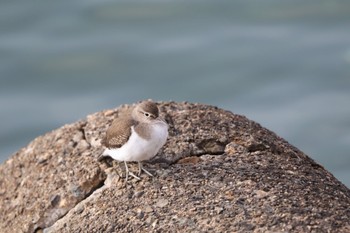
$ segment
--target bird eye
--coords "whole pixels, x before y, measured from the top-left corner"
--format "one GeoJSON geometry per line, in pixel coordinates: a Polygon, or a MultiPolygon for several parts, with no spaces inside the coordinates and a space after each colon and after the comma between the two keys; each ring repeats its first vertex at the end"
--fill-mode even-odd
{"type": "Polygon", "coordinates": [[[150,114],[148,113],[144,113],[146,117],[150,117],[150,114]]]}

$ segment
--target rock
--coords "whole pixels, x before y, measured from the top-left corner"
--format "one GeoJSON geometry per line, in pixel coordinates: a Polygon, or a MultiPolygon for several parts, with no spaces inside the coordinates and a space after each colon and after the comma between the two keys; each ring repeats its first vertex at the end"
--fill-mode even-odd
{"type": "Polygon", "coordinates": [[[167,206],[168,204],[169,203],[167,199],[159,199],[155,205],[157,207],[161,208],[167,206]]]}
{"type": "MultiPolygon", "coordinates": [[[[155,176],[150,178],[143,173],[141,181],[130,179],[126,184],[121,175],[119,166],[112,167],[108,162],[98,162],[97,158],[102,153],[101,140],[105,131],[115,117],[131,107],[127,105],[89,115],[86,119],[62,127],[37,138],[0,165],[0,232],[170,232],[350,232],[350,191],[330,173],[296,148],[270,131],[242,116],[211,106],[187,103],[164,102],[160,104],[161,114],[169,124],[169,140],[154,159],[144,164],[155,176]]],[[[136,171],[138,164],[130,165],[130,169],[136,171]]]]}
{"type": "Polygon", "coordinates": [[[148,213],[153,212],[153,210],[151,206],[147,205],[144,209],[144,212],[148,213]]]}

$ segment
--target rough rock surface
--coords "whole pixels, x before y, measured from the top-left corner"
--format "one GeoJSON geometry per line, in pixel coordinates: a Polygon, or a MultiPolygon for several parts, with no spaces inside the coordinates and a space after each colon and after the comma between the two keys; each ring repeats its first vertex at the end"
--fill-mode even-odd
{"type": "MultiPolygon", "coordinates": [[[[143,165],[156,175],[152,178],[143,174],[141,182],[131,179],[126,184],[120,176],[123,167],[116,164],[112,167],[110,161],[96,162],[103,149],[100,142],[106,129],[122,109],[131,107],[126,105],[116,109],[103,111],[90,115],[85,119],[70,125],[65,126],[37,138],[0,165],[0,232],[267,232],[350,232],[350,191],[331,174],[303,153],[270,131],[244,117],[212,106],[186,103],[165,102],[159,104],[163,116],[170,125],[168,142],[154,159],[143,165]]],[[[136,163],[131,169],[137,169],[136,163]]]]}

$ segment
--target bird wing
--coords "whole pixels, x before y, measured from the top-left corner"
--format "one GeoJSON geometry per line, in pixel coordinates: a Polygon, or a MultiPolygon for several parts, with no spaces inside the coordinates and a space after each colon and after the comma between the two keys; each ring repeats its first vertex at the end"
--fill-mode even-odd
{"type": "Polygon", "coordinates": [[[105,137],[102,141],[102,143],[105,147],[110,148],[119,148],[127,142],[131,134],[131,126],[135,124],[134,120],[130,119],[130,117],[121,117],[114,120],[111,125],[108,129],[105,137]]]}

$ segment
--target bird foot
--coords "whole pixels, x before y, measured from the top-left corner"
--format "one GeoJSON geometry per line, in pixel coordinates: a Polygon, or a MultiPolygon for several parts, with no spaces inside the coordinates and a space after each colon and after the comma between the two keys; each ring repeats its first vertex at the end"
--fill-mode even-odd
{"type": "Polygon", "coordinates": [[[148,171],[144,168],[143,167],[141,162],[138,162],[139,168],[138,176],[139,175],[140,176],[142,171],[143,171],[148,175],[152,177],[154,176],[148,171]]]}
{"type": "MultiPolygon", "coordinates": [[[[142,172],[143,171],[148,175],[152,177],[153,177],[153,174],[148,171],[144,168],[141,168],[142,172]]],[[[140,173],[141,173],[141,172],[140,171],[140,173]]]]}
{"type": "Polygon", "coordinates": [[[141,178],[137,176],[133,173],[129,171],[129,172],[126,173],[126,181],[125,179],[126,183],[128,179],[128,175],[129,175],[138,180],[141,180],[141,178]]]}

